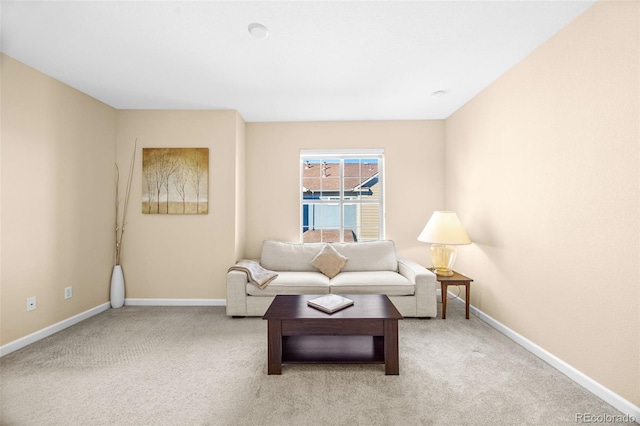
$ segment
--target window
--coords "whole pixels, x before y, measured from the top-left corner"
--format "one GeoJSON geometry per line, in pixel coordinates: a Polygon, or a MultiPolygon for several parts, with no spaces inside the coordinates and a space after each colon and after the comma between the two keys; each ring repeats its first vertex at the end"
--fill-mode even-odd
{"type": "Polygon", "coordinates": [[[300,155],[301,195],[301,242],[350,242],[378,240],[384,238],[383,214],[383,150],[341,150],[311,151],[303,150],[300,155]]]}

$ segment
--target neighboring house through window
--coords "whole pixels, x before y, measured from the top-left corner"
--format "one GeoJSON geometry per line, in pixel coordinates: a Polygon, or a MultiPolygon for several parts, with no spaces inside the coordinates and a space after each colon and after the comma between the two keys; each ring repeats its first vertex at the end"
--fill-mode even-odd
{"type": "Polygon", "coordinates": [[[302,150],[300,156],[301,184],[301,242],[346,242],[369,241],[383,239],[384,235],[383,216],[383,150],[302,150]]]}

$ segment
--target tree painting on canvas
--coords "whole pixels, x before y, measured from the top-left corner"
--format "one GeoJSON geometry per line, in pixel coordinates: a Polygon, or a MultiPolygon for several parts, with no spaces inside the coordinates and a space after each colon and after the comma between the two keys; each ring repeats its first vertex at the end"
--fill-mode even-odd
{"type": "Polygon", "coordinates": [[[142,171],[142,212],[146,214],[208,214],[208,180],[209,148],[143,148],[142,171]]]}

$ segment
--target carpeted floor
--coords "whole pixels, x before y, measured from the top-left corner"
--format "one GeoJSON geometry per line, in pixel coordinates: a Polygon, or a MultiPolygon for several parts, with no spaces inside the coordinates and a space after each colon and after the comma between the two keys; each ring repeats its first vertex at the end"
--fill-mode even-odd
{"type": "Polygon", "coordinates": [[[575,424],[578,413],[615,416],[622,414],[475,317],[465,321],[463,306],[451,302],[448,306],[447,319],[405,319],[400,322],[400,376],[384,376],[384,365],[284,365],[282,376],[267,376],[266,371],[266,322],[259,318],[233,319],[226,317],[223,307],[126,307],[109,310],[0,359],[0,424],[5,425],[418,425],[550,425],[575,424]]]}

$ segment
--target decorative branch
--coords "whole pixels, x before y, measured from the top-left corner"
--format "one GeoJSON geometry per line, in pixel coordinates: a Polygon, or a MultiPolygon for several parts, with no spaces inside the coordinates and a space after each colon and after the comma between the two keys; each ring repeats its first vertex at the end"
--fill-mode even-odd
{"type": "Polygon", "coordinates": [[[127,183],[125,193],[123,209],[122,220],[118,220],[120,203],[119,194],[119,169],[117,163],[115,164],[116,168],[116,224],[115,231],[116,235],[115,258],[115,264],[120,266],[120,264],[124,231],[125,231],[126,219],[129,201],[134,168],[137,148],[137,138],[134,143],[134,148],[127,179],[127,183]]]}

